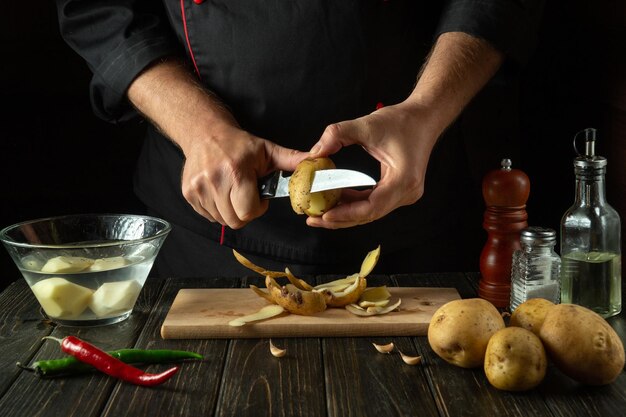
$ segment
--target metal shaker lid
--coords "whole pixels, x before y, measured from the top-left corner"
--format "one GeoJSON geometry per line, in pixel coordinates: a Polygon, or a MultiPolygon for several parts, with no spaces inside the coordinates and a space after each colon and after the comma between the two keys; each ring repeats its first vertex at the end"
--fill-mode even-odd
{"type": "Polygon", "coordinates": [[[553,246],[556,242],[556,231],[550,228],[541,227],[535,226],[531,226],[526,228],[521,231],[520,238],[521,242],[529,245],[538,246],[553,246]]]}

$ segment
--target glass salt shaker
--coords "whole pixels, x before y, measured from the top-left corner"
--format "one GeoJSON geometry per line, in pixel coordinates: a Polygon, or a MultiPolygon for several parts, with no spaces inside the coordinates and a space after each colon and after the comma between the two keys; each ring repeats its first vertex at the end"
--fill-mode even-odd
{"type": "Polygon", "coordinates": [[[521,231],[520,236],[521,249],[516,250],[512,257],[511,282],[510,310],[512,312],[522,303],[532,298],[544,298],[556,304],[560,302],[560,269],[561,261],[559,256],[554,249],[556,242],[556,232],[552,229],[541,227],[529,227],[521,231]]]}

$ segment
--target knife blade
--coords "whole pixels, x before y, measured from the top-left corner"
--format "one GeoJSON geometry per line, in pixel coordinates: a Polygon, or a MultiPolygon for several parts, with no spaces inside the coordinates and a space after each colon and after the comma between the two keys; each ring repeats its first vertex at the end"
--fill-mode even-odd
{"type": "MultiPolygon", "coordinates": [[[[358,171],[343,169],[328,169],[316,171],[312,183],[311,192],[318,192],[333,189],[372,186],[376,184],[375,180],[369,176],[358,171]]],[[[259,191],[262,199],[285,197],[289,197],[289,181],[291,177],[284,177],[282,171],[277,171],[261,179],[259,183],[259,191]]]]}

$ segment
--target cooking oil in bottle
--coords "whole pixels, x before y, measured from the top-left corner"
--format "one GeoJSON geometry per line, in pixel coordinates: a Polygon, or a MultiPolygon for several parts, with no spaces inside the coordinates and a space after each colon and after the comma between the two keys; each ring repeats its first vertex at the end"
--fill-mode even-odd
{"type": "Polygon", "coordinates": [[[595,155],[595,145],[596,133],[595,129],[585,129],[574,137],[574,147],[576,151],[576,139],[580,133],[585,133],[585,152],[574,159],[574,166],[576,178],[576,190],[574,203],[564,214],[561,223],[561,302],[579,304],[592,310],[606,318],[618,314],[622,309],[621,288],[621,256],[620,219],[618,213],[608,204],[605,194],[605,177],[607,162],[606,158],[595,155]]]}
{"type": "Polygon", "coordinates": [[[607,317],[617,314],[621,311],[621,254],[602,252],[572,252],[562,257],[561,271],[562,289],[561,302],[566,303],[571,303],[583,305],[603,316],[607,317]]]}

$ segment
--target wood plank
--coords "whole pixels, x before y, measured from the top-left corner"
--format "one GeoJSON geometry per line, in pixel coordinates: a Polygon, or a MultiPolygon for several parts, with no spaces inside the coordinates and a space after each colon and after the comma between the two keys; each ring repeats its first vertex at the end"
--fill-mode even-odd
{"type": "MultiPolygon", "coordinates": [[[[50,379],[43,379],[23,370],[0,401],[0,406],[3,416],[48,416],[52,417],[65,416],[95,416],[100,415],[117,380],[100,373],[50,379]]],[[[115,324],[97,327],[76,327],[56,326],[51,335],[60,338],[70,335],[75,335],[106,350],[116,349],[133,346],[151,311],[161,286],[161,282],[148,280],[141,292],[132,315],[125,321],[115,324]]],[[[33,360],[57,358],[65,356],[56,342],[46,341],[33,360]]]]}
{"type": "Polygon", "coordinates": [[[22,372],[16,365],[17,361],[27,365],[42,344],[41,338],[50,334],[54,327],[48,323],[44,316],[40,311],[40,307],[25,280],[21,279],[9,285],[2,293],[0,297],[0,349],[2,353],[0,357],[0,398],[7,391],[12,383],[22,372]]]}
{"type": "Polygon", "coordinates": [[[375,417],[398,416],[439,416],[438,410],[429,390],[428,378],[425,367],[421,365],[410,366],[403,362],[397,350],[389,354],[380,354],[371,343],[385,344],[393,341],[394,345],[406,354],[419,355],[409,337],[393,337],[379,338],[361,337],[359,338],[336,338],[323,340],[325,375],[329,416],[337,417],[350,416],[360,417],[370,416],[375,417]]]}
{"type": "MultiPolygon", "coordinates": [[[[237,339],[230,342],[229,354],[224,366],[219,401],[214,415],[239,417],[274,416],[314,417],[326,415],[326,409],[322,355],[320,340],[316,338],[277,338],[271,339],[276,345],[287,350],[285,357],[277,358],[271,355],[269,349],[269,339],[259,338],[255,339],[237,339]]],[[[254,277],[243,283],[246,288],[249,284],[262,285],[262,280],[254,277]]]]}
{"type": "MultiPolygon", "coordinates": [[[[228,349],[229,342],[225,340],[163,340],[159,334],[162,323],[176,293],[182,288],[200,288],[204,286],[229,287],[240,285],[240,280],[232,279],[168,279],[158,300],[134,347],[148,349],[176,349],[193,351],[203,355],[204,359],[183,362],[179,371],[174,377],[159,387],[149,389],[121,383],[116,385],[103,415],[115,417],[130,416],[143,416],[150,417],[179,415],[186,416],[211,416],[216,406],[219,390],[222,385],[221,376],[228,349]]],[[[153,372],[163,369],[163,365],[141,368],[153,372]]]]}
{"type": "Polygon", "coordinates": [[[538,389],[544,397],[554,415],[568,417],[573,416],[590,417],[623,416],[626,411],[626,375],[623,371],[615,382],[605,386],[595,387],[582,385],[563,374],[554,366],[550,365],[545,379],[538,389]]]}
{"type": "MultiPolygon", "coordinates": [[[[380,354],[371,343],[387,344],[391,341],[406,354],[418,354],[408,337],[393,337],[326,338],[322,340],[325,381],[329,416],[369,416],[376,417],[416,415],[425,416],[434,416],[438,415],[436,406],[428,388],[428,379],[422,366],[409,366],[402,361],[397,350],[390,354],[380,354]]],[[[388,285],[395,285],[388,276],[375,275],[368,278],[368,283],[373,286],[388,285]]],[[[320,282],[329,280],[323,277],[320,282]]]]}
{"type": "Polygon", "coordinates": [[[384,315],[365,317],[357,316],[342,308],[329,308],[320,313],[309,316],[286,314],[266,320],[236,327],[227,324],[235,318],[254,313],[266,305],[266,301],[247,288],[233,289],[183,289],[178,293],[161,329],[161,334],[165,339],[182,338],[252,338],[275,337],[342,337],[353,336],[416,335],[425,334],[432,313],[440,306],[451,300],[461,298],[455,288],[412,288],[389,288],[393,301],[400,298],[402,303],[397,311],[384,315]]]}

